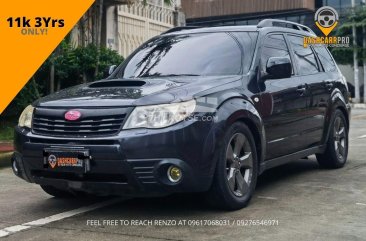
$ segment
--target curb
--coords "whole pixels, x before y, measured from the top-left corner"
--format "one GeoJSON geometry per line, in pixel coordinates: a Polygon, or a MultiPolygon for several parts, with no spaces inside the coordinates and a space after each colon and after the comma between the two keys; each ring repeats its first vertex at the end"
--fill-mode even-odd
{"type": "Polygon", "coordinates": [[[1,153],[12,152],[14,149],[14,147],[12,142],[0,142],[0,155],[1,153]]]}
{"type": "Polygon", "coordinates": [[[353,107],[351,108],[356,109],[366,109],[366,104],[360,103],[355,103],[350,105],[353,107]]]}

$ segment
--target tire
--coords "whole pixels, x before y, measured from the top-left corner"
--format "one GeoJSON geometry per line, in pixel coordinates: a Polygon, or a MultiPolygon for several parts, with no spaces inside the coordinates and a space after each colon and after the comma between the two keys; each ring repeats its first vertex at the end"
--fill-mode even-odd
{"type": "Polygon", "coordinates": [[[225,132],[223,143],[219,146],[215,173],[212,185],[206,196],[208,202],[215,207],[227,210],[237,210],[246,207],[250,201],[256,185],[258,173],[258,162],[255,142],[252,134],[248,127],[244,123],[236,122],[225,132]]]}
{"type": "Polygon", "coordinates": [[[347,122],[345,117],[343,113],[338,108],[334,114],[330,128],[330,132],[325,151],[323,154],[318,154],[316,155],[319,165],[323,168],[327,168],[331,169],[340,168],[344,166],[347,160],[348,154],[348,143],[349,145],[348,136],[348,131],[347,122]]]}
{"type": "Polygon", "coordinates": [[[74,198],[76,197],[73,193],[63,190],[56,188],[52,186],[45,185],[41,185],[41,188],[48,194],[57,198],[74,198]]]}

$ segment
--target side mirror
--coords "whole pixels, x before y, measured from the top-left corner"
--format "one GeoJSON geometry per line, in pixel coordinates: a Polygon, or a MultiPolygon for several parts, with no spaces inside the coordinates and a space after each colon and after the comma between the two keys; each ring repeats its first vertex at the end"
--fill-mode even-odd
{"type": "Polygon", "coordinates": [[[292,73],[292,67],[291,60],[287,57],[270,57],[267,62],[266,67],[266,71],[268,74],[268,76],[266,76],[266,79],[278,79],[287,78],[291,77],[292,73]]]}
{"type": "Polygon", "coordinates": [[[117,65],[113,65],[109,67],[108,74],[111,75],[117,67],[117,65]]]}
{"type": "Polygon", "coordinates": [[[110,76],[114,71],[117,67],[117,65],[112,65],[108,67],[107,67],[103,73],[103,77],[106,78],[110,76]]]}

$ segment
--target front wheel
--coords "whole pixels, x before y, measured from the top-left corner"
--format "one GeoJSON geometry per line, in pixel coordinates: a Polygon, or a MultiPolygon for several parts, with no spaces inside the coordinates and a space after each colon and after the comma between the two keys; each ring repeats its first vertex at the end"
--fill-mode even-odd
{"type": "Polygon", "coordinates": [[[256,147],[252,133],[244,123],[236,122],[225,133],[223,145],[220,147],[218,157],[215,174],[211,188],[208,193],[207,198],[210,203],[217,207],[229,210],[236,210],[247,206],[255,189],[258,173],[258,169],[256,147]]]}
{"type": "Polygon", "coordinates": [[[330,133],[325,152],[322,154],[318,154],[316,155],[319,165],[324,168],[340,168],[344,166],[347,160],[348,152],[348,129],[346,120],[344,114],[340,110],[336,110],[334,114],[333,120],[330,126],[330,133]]]}

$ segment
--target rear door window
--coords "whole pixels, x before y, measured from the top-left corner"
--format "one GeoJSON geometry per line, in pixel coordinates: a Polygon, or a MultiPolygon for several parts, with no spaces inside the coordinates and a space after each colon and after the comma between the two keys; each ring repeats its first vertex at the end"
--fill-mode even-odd
{"type": "Polygon", "coordinates": [[[303,37],[290,35],[289,34],[288,39],[292,48],[294,52],[295,62],[297,63],[299,76],[300,75],[307,75],[314,74],[319,72],[319,67],[314,53],[310,47],[305,48],[303,45],[303,37]]]}

